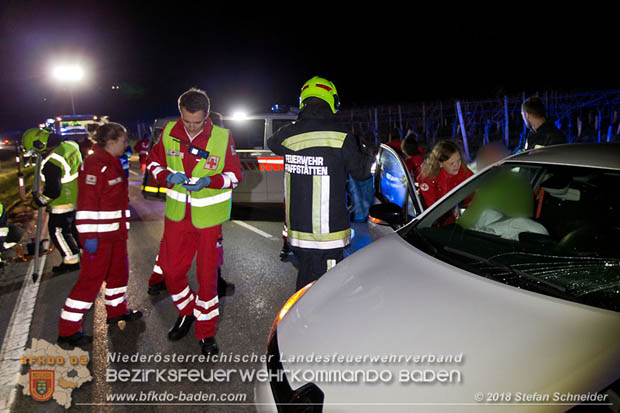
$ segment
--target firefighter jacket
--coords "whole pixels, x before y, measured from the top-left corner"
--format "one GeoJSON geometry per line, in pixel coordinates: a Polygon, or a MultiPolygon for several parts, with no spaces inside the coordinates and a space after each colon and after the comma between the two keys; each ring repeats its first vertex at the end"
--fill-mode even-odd
{"type": "Polygon", "coordinates": [[[41,181],[45,183],[45,187],[40,198],[47,206],[51,213],[59,214],[74,211],[77,200],[78,182],[78,169],[82,162],[82,158],[79,146],[76,142],[69,140],[61,142],[42,162],[41,167],[41,181]]]}
{"type": "Polygon", "coordinates": [[[82,245],[88,238],[97,238],[101,241],[107,241],[126,240],[130,215],[128,208],[129,199],[128,192],[128,183],[123,171],[119,158],[115,157],[99,146],[95,145],[93,154],[87,157],[79,171],[78,184],[79,188],[76,217],[76,225],[82,245]]]}
{"type": "Polygon", "coordinates": [[[202,132],[191,141],[180,119],[167,124],[158,143],[154,145],[147,160],[147,169],[160,186],[166,187],[166,217],[175,222],[190,218],[195,228],[204,228],[217,225],[229,219],[232,202],[231,191],[242,181],[242,177],[239,159],[234,147],[234,142],[228,130],[215,126],[208,118],[202,132]],[[194,184],[199,178],[207,176],[211,179],[209,185],[199,191],[189,192],[180,184],[169,186],[166,181],[169,174],[182,171],[194,184]]]}
{"type": "Polygon", "coordinates": [[[285,201],[288,243],[292,246],[300,248],[326,250],[346,247],[350,241],[350,227],[349,214],[346,203],[348,175],[357,180],[367,180],[370,176],[370,167],[374,158],[361,151],[358,140],[335,122],[334,116],[320,117],[316,115],[305,115],[303,111],[297,121],[280,129],[268,139],[267,145],[274,153],[284,156],[285,178],[285,201]]]}

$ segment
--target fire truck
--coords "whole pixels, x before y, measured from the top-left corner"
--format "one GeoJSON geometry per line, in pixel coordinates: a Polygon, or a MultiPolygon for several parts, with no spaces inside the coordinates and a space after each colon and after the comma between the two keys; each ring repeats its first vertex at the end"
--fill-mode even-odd
{"type": "MultiPolygon", "coordinates": [[[[261,203],[282,203],[284,198],[283,188],[284,168],[284,161],[282,157],[276,155],[267,147],[266,142],[271,135],[280,128],[294,121],[297,117],[297,111],[293,109],[276,105],[272,108],[272,112],[263,114],[223,116],[224,127],[230,130],[234,140],[237,153],[240,159],[243,176],[243,181],[232,193],[232,199],[234,203],[254,204],[261,203]]],[[[143,178],[142,193],[145,198],[165,199],[166,187],[159,187],[146,170],[143,178]]],[[[156,119],[153,126],[149,149],[159,141],[162,130],[168,122],[177,120],[178,116],[156,119]]]]}

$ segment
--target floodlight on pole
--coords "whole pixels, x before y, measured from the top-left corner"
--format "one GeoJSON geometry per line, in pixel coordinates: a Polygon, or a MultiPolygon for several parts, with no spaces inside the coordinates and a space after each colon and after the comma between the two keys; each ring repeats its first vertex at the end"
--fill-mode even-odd
{"type": "Polygon", "coordinates": [[[76,114],[73,95],[73,90],[72,85],[80,81],[84,78],[84,70],[78,65],[59,65],[54,68],[52,72],[53,77],[60,82],[68,84],[71,100],[73,114],[76,114]]]}

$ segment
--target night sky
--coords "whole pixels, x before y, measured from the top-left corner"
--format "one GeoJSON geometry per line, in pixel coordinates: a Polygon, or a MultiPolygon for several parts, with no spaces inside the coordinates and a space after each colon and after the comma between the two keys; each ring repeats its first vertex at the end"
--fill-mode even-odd
{"type": "Polygon", "coordinates": [[[605,24],[606,16],[611,20],[615,12],[600,10],[576,10],[573,16],[563,14],[570,10],[539,12],[518,9],[522,4],[474,10],[442,4],[435,9],[399,5],[386,8],[375,2],[371,7],[352,5],[338,12],[317,4],[283,3],[282,7],[257,5],[250,9],[242,4],[215,6],[210,2],[197,3],[109,1],[26,1],[0,0],[0,86],[3,92],[0,111],[0,131],[28,128],[51,116],[71,112],[69,91],[51,80],[50,72],[53,61],[78,61],[85,67],[87,78],[73,89],[77,113],[111,114],[111,120],[148,119],[175,113],[177,96],[191,86],[203,88],[212,99],[212,109],[226,114],[239,107],[260,113],[275,103],[296,104],[301,83],[316,74],[335,82],[344,107],[454,99],[482,99],[547,90],[576,91],[620,88],[620,73],[617,64],[620,53],[620,41],[614,24],[605,24]]]}

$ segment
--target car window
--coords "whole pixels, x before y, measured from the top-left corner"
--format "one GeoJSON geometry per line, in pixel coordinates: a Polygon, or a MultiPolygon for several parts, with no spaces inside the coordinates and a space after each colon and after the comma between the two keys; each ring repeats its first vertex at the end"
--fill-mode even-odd
{"type": "Polygon", "coordinates": [[[379,173],[379,184],[378,191],[387,201],[403,207],[405,203],[407,192],[407,179],[405,173],[397,156],[393,153],[387,150],[381,150],[379,155],[378,164],[380,166],[379,173]]]}
{"type": "Polygon", "coordinates": [[[265,119],[237,120],[226,120],[226,128],[230,130],[237,149],[264,149],[265,119]]]}
{"type": "Polygon", "coordinates": [[[566,299],[620,312],[620,250],[617,245],[620,234],[620,176],[618,171],[556,165],[523,165],[505,164],[481,174],[434,207],[409,231],[402,234],[406,240],[445,261],[475,273],[507,284],[566,299]]]}

